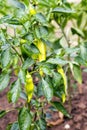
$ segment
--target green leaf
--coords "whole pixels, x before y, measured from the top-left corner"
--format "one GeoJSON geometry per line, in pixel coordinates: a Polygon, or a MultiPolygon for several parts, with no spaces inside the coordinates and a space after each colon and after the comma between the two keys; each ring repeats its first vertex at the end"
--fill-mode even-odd
{"type": "Polygon", "coordinates": [[[52,12],[55,13],[75,13],[75,11],[69,8],[68,8],[57,7],[53,9],[52,12]]]}
{"type": "Polygon", "coordinates": [[[27,6],[29,6],[29,0],[23,0],[25,1],[20,0],[27,6]]]}
{"type": "Polygon", "coordinates": [[[35,27],[35,31],[37,38],[41,39],[39,38],[46,38],[48,35],[48,31],[47,27],[43,26],[37,26],[35,27]]]}
{"type": "Polygon", "coordinates": [[[81,65],[87,66],[87,62],[82,59],[82,57],[78,56],[76,57],[75,58],[75,62],[76,62],[81,65]]]}
{"type": "Polygon", "coordinates": [[[46,0],[43,1],[39,0],[38,0],[41,7],[50,7],[52,3],[52,5],[53,5],[52,1],[46,0]]]}
{"type": "Polygon", "coordinates": [[[42,26],[38,29],[40,29],[41,37],[43,38],[48,36],[48,31],[47,27],[43,26],[42,26]]]}
{"type": "MultiPolygon", "coordinates": [[[[34,38],[34,37],[32,33],[27,33],[29,34],[24,34],[26,35],[22,36],[22,39],[27,40],[29,43],[30,44],[33,42],[34,38]]],[[[27,29],[29,28],[27,27],[26,27],[27,29]]],[[[28,26],[28,25],[27,24],[27,26],[28,26]]]]}
{"type": "Polygon", "coordinates": [[[47,75],[51,75],[51,71],[49,67],[47,66],[42,66],[41,68],[43,72],[47,75]]]}
{"type": "Polygon", "coordinates": [[[61,38],[60,38],[56,40],[55,39],[53,46],[54,51],[55,50],[63,48],[62,47],[60,43],[61,38]]]}
{"type": "Polygon", "coordinates": [[[0,18],[0,24],[4,23],[13,17],[10,17],[12,16],[7,15],[0,18]]]}
{"type": "Polygon", "coordinates": [[[54,87],[58,87],[59,86],[61,82],[61,77],[62,79],[61,75],[53,71],[52,74],[53,72],[53,78],[52,79],[53,85],[54,87]]]}
{"type": "MultiPolygon", "coordinates": [[[[8,0],[8,4],[13,8],[14,6],[17,10],[17,8],[23,10],[24,9],[24,5],[20,2],[17,0],[10,0],[12,1],[8,0]]],[[[26,1],[27,0],[25,0],[25,1],[26,1]]],[[[7,4],[7,3],[6,2],[6,4],[7,4]]]]}
{"type": "Polygon", "coordinates": [[[12,84],[11,89],[8,93],[8,97],[9,101],[12,101],[12,103],[18,102],[17,101],[20,95],[21,90],[21,86],[20,79],[16,79],[18,80],[16,81],[12,84]]]}
{"type": "Polygon", "coordinates": [[[31,124],[30,130],[38,130],[36,125],[35,122],[31,124]]]}
{"type": "Polygon", "coordinates": [[[36,20],[41,23],[46,23],[46,19],[42,13],[37,13],[35,16],[36,20]]]}
{"type": "Polygon", "coordinates": [[[27,97],[26,93],[22,91],[20,94],[20,97],[25,100],[27,101],[27,97]]]}
{"type": "Polygon", "coordinates": [[[82,37],[83,39],[84,35],[84,34],[80,29],[76,28],[71,28],[72,33],[75,34],[76,34],[82,37]]]}
{"type": "Polygon", "coordinates": [[[31,56],[33,54],[39,54],[39,49],[33,44],[29,45],[26,43],[27,44],[23,44],[22,47],[22,51],[26,54],[28,55],[26,56],[31,56]]]}
{"type": "Polygon", "coordinates": [[[4,110],[0,110],[0,118],[1,118],[6,115],[7,112],[4,110]]]}
{"type": "Polygon", "coordinates": [[[10,62],[11,58],[11,56],[10,49],[8,49],[4,50],[1,54],[1,62],[3,67],[7,67],[10,62]]]}
{"type": "Polygon", "coordinates": [[[8,124],[8,127],[7,125],[6,130],[19,130],[19,127],[18,122],[14,122],[16,123],[12,123],[8,124]]]}
{"type": "Polygon", "coordinates": [[[55,108],[61,112],[66,116],[70,118],[70,116],[66,109],[64,107],[60,102],[54,101],[55,102],[51,102],[51,103],[55,108]]]}
{"type": "Polygon", "coordinates": [[[6,128],[6,130],[11,130],[11,128],[12,124],[8,124],[6,128]]]}
{"type": "Polygon", "coordinates": [[[80,66],[73,64],[73,72],[72,72],[74,77],[76,80],[77,81],[81,84],[82,82],[82,76],[80,66]]]}
{"type": "Polygon", "coordinates": [[[56,64],[60,65],[64,65],[68,63],[68,61],[63,60],[59,58],[51,58],[47,60],[47,63],[56,64]]]}
{"type": "Polygon", "coordinates": [[[49,1],[45,0],[44,1],[38,0],[40,5],[42,6],[40,7],[50,7],[49,1]]]}
{"type": "Polygon", "coordinates": [[[21,25],[23,24],[16,19],[11,19],[5,22],[13,25],[21,25]]]}
{"type": "Polygon", "coordinates": [[[46,121],[44,116],[39,117],[41,118],[35,123],[39,126],[40,130],[46,130],[47,128],[46,121]]]}
{"type": "Polygon", "coordinates": [[[37,86],[37,96],[39,97],[44,96],[43,91],[42,84],[41,80],[40,80],[37,86]]]}
{"type": "Polygon", "coordinates": [[[24,107],[19,111],[18,120],[20,130],[29,130],[31,123],[31,116],[28,110],[26,110],[28,109],[24,107]]]}
{"type": "Polygon", "coordinates": [[[42,86],[44,94],[47,100],[50,101],[52,99],[53,95],[53,90],[51,85],[50,87],[50,85],[47,81],[42,78],[42,86]]]}
{"type": "Polygon", "coordinates": [[[4,16],[0,19],[0,24],[7,23],[17,25],[21,25],[21,23],[16,19],[15,19],[8,15],[4,16]]]}
{"type": "Polygon", "coordinates": [[[25,84],[26,75],[25,74],[25,70],[21,69],[20,70],[18,76],[22,84],[25,84]]]}
{"type": "Polygon", "coordinates": [[[54,96],[55,96],[61,99],[61,101],[63,101],[62,96],[64,93],[62,89],[64,86],[62,87],[63,86],[58,86],[60,87],[56,90],[54,90],[54,96]]]}
{"type": "Polygon", "coordinates": [[[31,49],[33,54],[39,54],[40,53],[38,47],[37,49],[36,45],[32,44],[30,45],[30,49],[31,49]]]}
{"type": "Polygon", "coordinates": [[[87,61],[87,42],[83,43],[80,45],[81,55],[82,59],[86,61],[87,61]]]}
{"type": "Polygon", "coordinates": [[[22,69],[26,69],[30,67],[34,64],[34,60],[31,58],[27,58],[24,62],[22,68],[22,69]]]}
{"type": "Polygon", "coordinates": [[[77,64],[75,64],[69,63],[71,70],[72,73],[76,81],[80,83],[81,85],[82,81],[82,75],[80,66],[77,64]]]}
{"type": "Polygon", "coordinates": [[[13,123],[10,130],[19,130],[19,126],[17,121],[16,123],[13,123]]]}
{"type": "Polygon", "coordinates": [[[41,34],[38,26],[36,26],[35,29],[35,33],[37,38],[40,39],[41,38],[41,34]]]}
{"type": "Polygon", "coordinates": [[[8,85],[10,80],[10,78],[9,74],[4,74],[0,76],[0,91],[4,90],[8,85]]]}
{"type": "Polygon", "coordinates": [[[84,71],[82,72],[87,72],[87,68],[82,70],[84,71]]]}
{"type": "Polygon", "coordinates": [[[71,47],[73,48],[66,48],[65,51],[67,54],[71,54],[72,56],[77,53],[80,52],[80,48],[76,47],[71,47]]]}

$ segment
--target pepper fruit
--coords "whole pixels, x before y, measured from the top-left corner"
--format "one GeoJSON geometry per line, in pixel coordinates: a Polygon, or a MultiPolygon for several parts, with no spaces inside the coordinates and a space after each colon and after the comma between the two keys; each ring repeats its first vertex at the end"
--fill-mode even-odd
{"type": "Polygon", "coordinates": [[[39,60],[40,62],[46,60],[46,45],[40,40],[38,40],[38,45],[37,46],[40,52],[39,56],[39,60]]]}
{"type": "Polygon", "coordinates": [[[57,70],[61,75],[63,79],[64,83],[64,87],[65,95],[63,92],[62,96],[62,100],[64,103],[66,99],[67,89],[67,81],[66,76],[62,67],[60,66],[59,65],[57,70]]]}
{"type": "Polygon", "coordinates": [[[26,90],[28,103],[30,102],[33,95],[34,90],[34,86],[32,77],[30,73],[28,71],[26,75],[26,79],[25,90],[26,90]]]}
{"type": "MultiPolygon", "coordinates": [[[[40,39],[38,40],[37,41],[35,44],[39,50],[40,51],[40,55],[39,53],[38,58],[39,62],[46,60],[46,46],[40,39]]],[[[40,68],[39,72],[42,77],[43,73],[43,72],[41,68],[40,68]]]]}
{"type": "Polygon", "coordinates": [[[21,44],[25,44],[26,42],[26,40],[25,39],[21,39],[20,42],[21,44]]]}
{"type": "Polygon", "coordinates": [[[29,9],[30,15],[35,15],[36,14],[36,10],[34,9],[33,5],[30,4],[29,9]]]}

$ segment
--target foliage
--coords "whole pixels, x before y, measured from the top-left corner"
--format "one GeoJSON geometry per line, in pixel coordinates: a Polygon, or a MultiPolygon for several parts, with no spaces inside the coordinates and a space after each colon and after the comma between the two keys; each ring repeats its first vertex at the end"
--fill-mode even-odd
{"type": "MultiPolygon", "coordinates": [[[[45,104],[48,103],[56,109],[62,112],[65,116],[70,117],[66,109],[64,108],[63,103],[66,99],[68,93],[67,89],[71,86],[69,86],[68,78],[69,80],[71,72],[77,82],[82,83],[81,68],[80,70],[81,65],[87,66],[87,36],[86,38],[87,30],[87,12],[86,14],[87,8],[87,1],[83,0],[78,5],[68,3],[66,0],[43,0],[45,1],[37,0],[0,0],[0,25],[1,23],[0,32],[0,68],[1,72],[0,77],[0,91],[3,91],[7,86],[9,89],[7,96],[9,102],[16,103],[20,97],[21,98],[26,101],[23,107],[17,109],[19,113],[17,122],[10,124],[7,128],[7,130],[46,130],[47,126],[46,121],[46,117],[45,104]],[[71,35],[67,36],[65,30],[67,25],[70,20],[73,24],[70,30],[71,35]],[[72,47],[73,43],[70,45],[71,36],[73,36],[76,35],[78,44],[72,47]],[[57,37],[55,33],[55,24],[61,31],[61,36],[57,37]],[[53,100],[53,97],[57,97],[60,99],[60,103],[53,100]],[[14,81],[10,82],[12,77],[14,77],[14,81]],[[11,30],[11,32],[8,31],[11,30]]],[[[8,111],[0,111],[0,117],[4,116],[8,111]]]]}

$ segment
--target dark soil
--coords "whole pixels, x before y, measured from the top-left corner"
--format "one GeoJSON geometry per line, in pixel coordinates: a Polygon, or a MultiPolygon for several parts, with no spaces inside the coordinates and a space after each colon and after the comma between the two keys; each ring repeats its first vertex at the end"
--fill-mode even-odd
{"type": "MultiPolygon", "coordinates": [[[[83,76],[83,82],[82,86],[83,92],[82,94],[79,94],[78,91],[74,90],[75,91],[72,97],[72,112],[71,110],[72,119],[64,118],[64,120],[61,124],[54,126],[48,128],[48,130],[87,130],[87,73],[84,73],[83,76]],[[70,128],[65,128],[68,126],[70,128]]],[[[17,112],[15,111],[11,111],[13,112],[10,112],[2,118],[0,120],[0,130],[6,130],[6,126],[10,123],[16,121],[17,117],[17,112]]],[[[11,110],[14,106],[13,104],[9,104],[7,100],[6,93],[7,95],[7,89],[1,93],[0,94],[0,110],[6,109],[7,111],[10,107],[11,110]]],[[[20,104],[20,99],[16,106],[20,106],[24,103],[23,102],[22,100],[20,104]]],[[[57,117],[56,118],[57,114],[55,115],[54,113],[53,117],[55,120],[57,117]]],[[[67,108],[67,103],[65,105],[67,108]]]]}
{"type": "MultiPolygon", "coordinates": [[[[83,80],[82,89],[83,93],[81,94],[78,93],[78,89],[76,92],[76,89],[72,98],[72,112],[71,110],[72,119],[65,118],[63,122],[64,123],[58,124],[60,125],[53,126],[47,130],[87,130],[87,73],[84,73],[83,76],[83,80]],[[66,128],[67,125],[69,128],[66,128]]],[[[65,105],[67,108],[67,103],[65,105]]]]}

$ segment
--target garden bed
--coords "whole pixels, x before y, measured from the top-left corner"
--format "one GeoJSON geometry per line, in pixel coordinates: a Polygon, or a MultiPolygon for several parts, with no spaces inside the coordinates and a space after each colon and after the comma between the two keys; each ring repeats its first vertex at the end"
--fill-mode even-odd
{"type": "MultiPolygon", "coordinates": [[[[49,127],[48,130],[67,130],[65,129],[74,130],[87,130],[87,73],[84,73],[83,76],[83,85],[82,83],[83,94],[79,94],[77,90],[76,94],[75,92],[72,99],[72,110],[71,115],[72,113],[72,119],[64,118],[64,121],[58,125],[49,127]],[[68,128],[69,127],[71,128],[68,128]]],[[[0,130],[6,130],[6,126],[10,123],[16,121],[17,117],[17,111],[13,111],[9,113],[2,118],[0,120],[0,130]]],[[[14,107],[14,105],[13,104],[9,104],[7,100],[6,93],[7,93],[7,89],[4,89],[6,90],[1,93],[0,94],[0,110],[6,109],[6,110],[10,108],[10,109],[14,107]]],[[[16,108],[17,106],[20,107],[23,105],[24,101],[22,100],[21,100],[16,104],[16,108]]],[[[57,118],[57,114],[53,114],[53,118],[52,122],[56,122],[57,118]]],[[[65,106],[67,107],[68,104],[66,102],[65,106]]]]}

